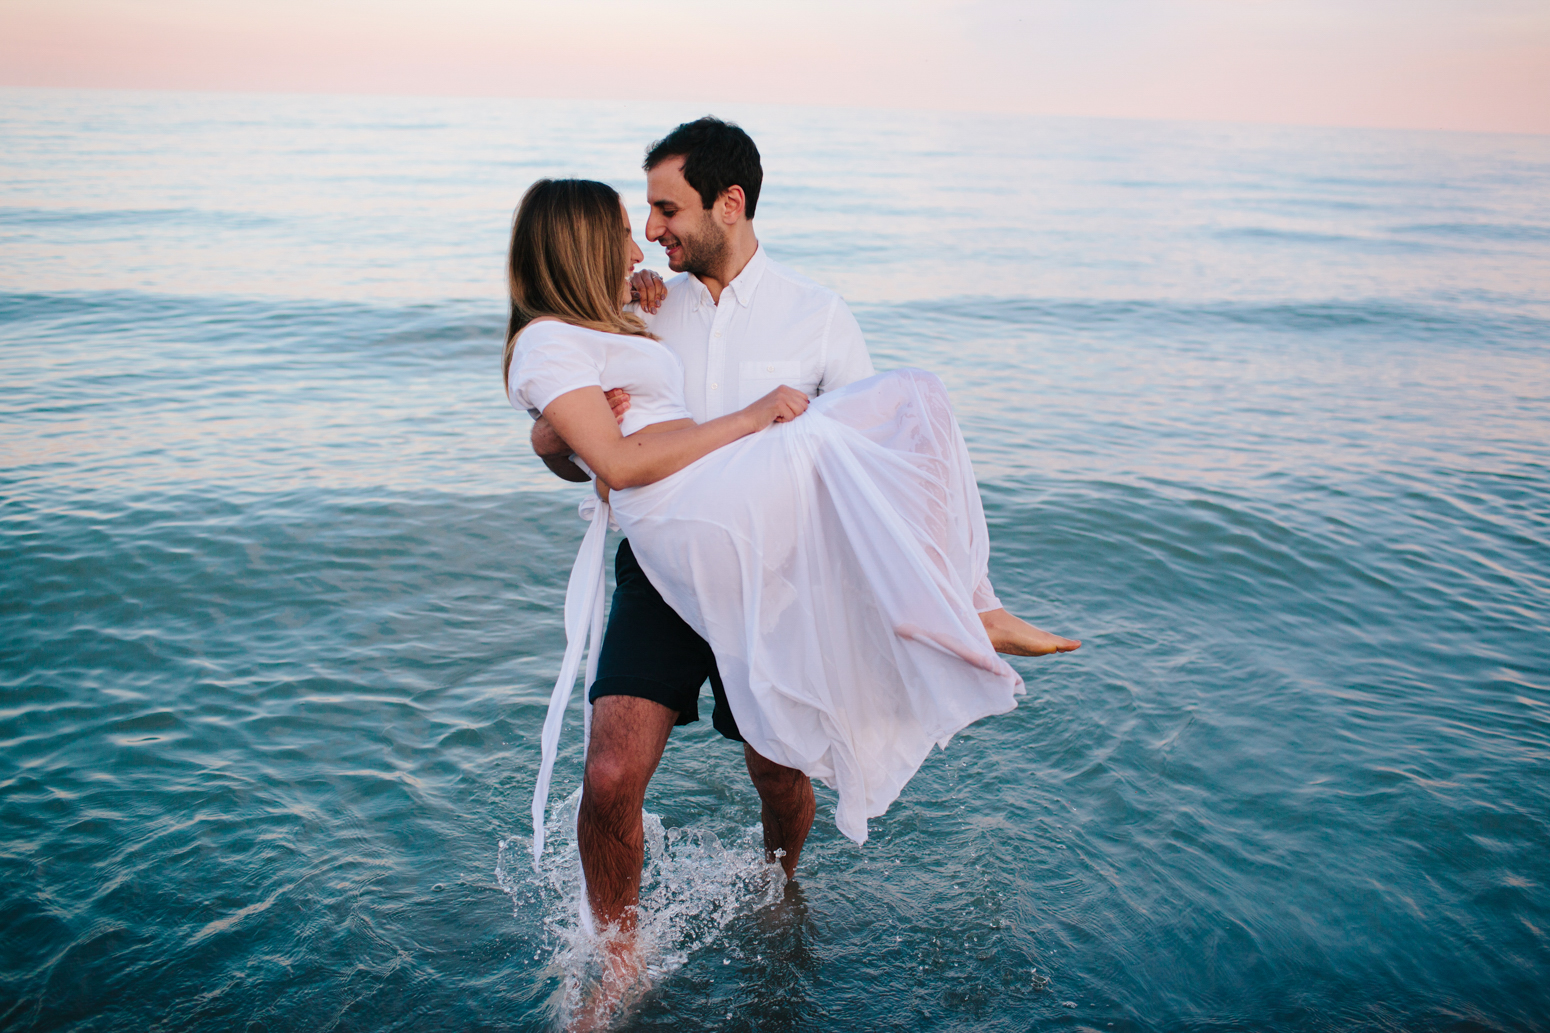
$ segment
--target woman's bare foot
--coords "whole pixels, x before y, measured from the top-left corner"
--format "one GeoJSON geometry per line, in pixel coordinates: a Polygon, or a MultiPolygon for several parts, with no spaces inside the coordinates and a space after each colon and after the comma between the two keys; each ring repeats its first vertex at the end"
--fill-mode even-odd
{"type": "Polygon", "coordinates": [[[979,613],[980,617],[994,649],[1000,653],[1022,656],[1039,656],[1072,651],[1080,647],[1081,641],[1066,638],[1044,631],[1013,615],[1003,608],[979,613]]]}

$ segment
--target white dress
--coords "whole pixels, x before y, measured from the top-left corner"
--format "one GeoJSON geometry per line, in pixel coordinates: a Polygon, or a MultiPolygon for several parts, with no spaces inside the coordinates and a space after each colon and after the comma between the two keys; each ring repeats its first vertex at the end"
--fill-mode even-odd
{"type": "MultiPolygon", "coordinates": [[[[1013,709],[1023,681],[994,651],[978,617],[974,591],[986,581],[989,539],[969,457],[942,383],[928,372],[902,370],[875,376],[815,399],[804,415],[728,444],[655,484],[612,492],[612,512],[649,579],[669,605],[710,644],[740,733],[758,754],[825,782],[837,791],[836,825],[858,844],[867,838],[867,818],[882,815],[929,753],[974,720],[1013,709]]],[[[528,327],[518,338],[508,384],[513,405],[535,412],[580,386],[624,387],[632,397],[622,432],[683,416],[681,367],[672,352],[653,340],[545,322],[528,327]]],[[[572,576],[567,602],[569,652],[546,726],[546,761],[551,761],[562,709],[575,676],[582,639],[600,634],[603,521],[599,509],[572,576]]],[[[535,798],[535,855],[541,848],[542,801],[535,798]]],[[[538,790],[547,796],[547,763],[538,790]]]]}

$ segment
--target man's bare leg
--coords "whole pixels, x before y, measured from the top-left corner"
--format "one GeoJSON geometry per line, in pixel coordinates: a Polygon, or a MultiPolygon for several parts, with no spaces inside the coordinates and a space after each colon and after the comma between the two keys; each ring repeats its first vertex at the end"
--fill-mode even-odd
{"type": "Polygon", "coordinates": [[[640,961],[634,946],[644,849],[642,811],[646,788],[659,762],[678,713],[650,700],[625,696],[604,696],[594,706],[577,827],[578,846],[587,886],[588,902],[600,931],[612,928],[613,937],[606,942],[602,982],[592,990],[568,1027],[575,1032],[603,1028],[621,1001],[638,981],[640,961]]]}
{"type": "Polygon", "coordinates": [[[780,860],[788,879],[794,878],[797,862],[815,816],[816,805],[809,777],[797,770],[779,765],[763,757],[745,743],[744,750],[746,767],[761,799],[761,811],[767,860],[776,861],[776,850],[784,850],[780,860]]]}
{"type": "Polygon", "coordinates": [[[1080,647],[1081,641],[1066,638],[1044,631],[1016,617],[1003,608],[999,608],[978,614],[996,652],[1022,656],[1040,656],[1060,652],[1069,652],[1080,647]]]}
{"type": "Polygon", "coordinates": [[[633,929],[641,879],[644,844],[642,809],[647,786],[657,767],[678,713],[654,701],[628,696],[604,696],[594,706],[577,827],[578,844],[590,903],[599,926],[619,924],[622,930],[633,929]]]}

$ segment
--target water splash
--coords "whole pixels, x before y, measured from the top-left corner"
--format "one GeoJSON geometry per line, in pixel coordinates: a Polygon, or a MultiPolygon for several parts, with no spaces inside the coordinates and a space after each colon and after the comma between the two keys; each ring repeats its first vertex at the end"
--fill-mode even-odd
{"type": "MultiPolygon", "coordinates": [[[[726,841],[705,824],[669,829],[651,811],[644,811],[645,853],[637,934],[644,978],[622,1004],[624,1010],[701,951],[713,945],[732,921],[780,900],[787,881],[780,864],[765,862],[761,826],[722,828],[726,841]]],[[[536,977],[556,984],[548,1006],[557,1024],[564,1027],[582,1006],[590,989],[604,979],[605,948],[614,936],[613,930],[593,931],[583,908],[583,887],[575,830],[581,791],[580,786],[546,815],[546,829],[554,830],[544,855],[534,866],[529,837],[513,836],[499,841],[495,874],[499,884],[512,900],[516,917],[531,921],[535,907],[540,913],[549,960],[536,977]]]]}

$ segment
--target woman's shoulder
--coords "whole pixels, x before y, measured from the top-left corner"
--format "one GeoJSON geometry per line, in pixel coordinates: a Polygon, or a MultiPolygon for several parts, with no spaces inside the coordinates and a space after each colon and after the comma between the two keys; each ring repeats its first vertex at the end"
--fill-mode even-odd
{"type": "Polygon", "coordinates": [[[559,395],[578,388],[600,384],[602,373],[609,360],[609,349],[605,340],[607,335],[555,319],[530,321],[515,338],[508,376],[508,393],[515,406],[535,413],[541,411],[559,395]]]}
{"type": "Polygon", "coordinates": [[[603,340],[626,337],[629,335],[572,324],[556,317],[544,316],[530,321],[518,334],[518,344],[528,341],[545,341],[559,339],[580,339],[603,340]]]}
{"type": "Polygon", "coordinates": [[[518,334],[513,344],[515,360],[519,362],[550,360],[565,355],[602,357],[608,350],[607,339],[610,335],[553,318],[543,317],[527,324],[518,334]]]}
{"type": "Polygon", "coordinates": [[[598,362],[604,362],[617,353],[638,348],[653,339],[596,328],[581,326],[551,317],[544,317],[530,322],[519,333],[514,343],[514,352],[517,357],[553,357],[563,354],[586,355],[598,362]]]}
{"type": "Polygon", "coordinates": [[[526,344],[587,335],[594,332],[586,328],[575,325],[554,317],[539,317],[526,324],[517,336],[518,347],[526,344]]]}

